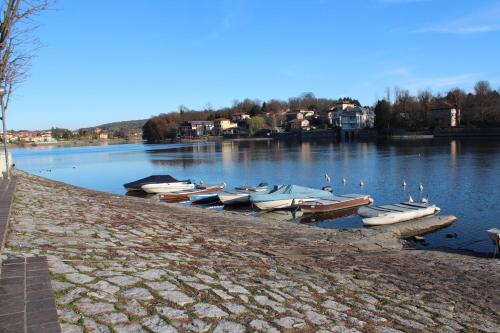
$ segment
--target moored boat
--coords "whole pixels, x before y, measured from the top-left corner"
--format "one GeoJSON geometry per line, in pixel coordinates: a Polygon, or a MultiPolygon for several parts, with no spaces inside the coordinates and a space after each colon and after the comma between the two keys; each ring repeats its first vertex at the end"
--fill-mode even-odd
{"type": "Polygon", "coordinates": [[[271,192],[264,194],[250,194],[250,202],[256,207],[261,210],[288,209],[297,207],[298,202],[303,202],[321,199],[329,199],[333,198],[333,194],[331,192],[295,185],[278,185],[271,192]]]}
{"type": "Polygon", "coordinates": [[[213,192],[209,193],[203,193],[199,194],[189,195],[188,198],[192,203],[197,204],[206,204],[215,203],[220,201],[217,193],[213,192]]]}
{"type": "Polygon", "coordinates": [[[190,182],[173,182],[169,183],[162,183],[148,184],[144,185],[141,187],[145,192],[150,193],[156,194],[161,193],[169,193],[174,192],[191,190],[195,188],[195,184],[194,184],[190,182]]]}
{"type": "Polygon", "coordinates": [[[143,191],[142,186],[147,185],[153,184],[168,183],[190,183],[190,180],[178,180],[173,177],[169,175],[152,175],[147,177],[131,182],[124,184],[124,188],[128,191],[143,191]]]}
{"type": "Polygon", "coordinates": [[[351,194],[347,194],[343,195],[335,195],[330,199],[322,199],[310,201],[302,202],[298,201],[298,205],[304,213],[316,213],[329,212],[367,205],[371,204],[373,200],[369,195],[351,194]]]}
{"type": "Polygon", "coordinates": [[[224,182],[223,184],[205,185],[197,185],[194,189],[188,190],[166,193],[160,193],[159,196],[160,200],[187,200],[190,195],[195,195],[205,193],[213,193],[222,190],[225,186],[224,182]]]}
{"type": "Polygon", "coordinates": [[[257,186],[245,185],[235,187],[235,191],[224,191],[219,193],[219,198],[221,202],[225,205],[234,205],[247,204],[250,202],[249,198],[251,193],[261,193],[269,191],[267,183],[261,183],[257,186]]]}
{"type": "Polygon", "coordinates": [[[423,204],[419,203],[404,202],[399,204],[379,206],[361,207],[358,210],[358,214],[363,217],[363,224],[369,226],[392,224],[395,223],[412,220],[418,218],[432,215],[440,211],[440,208],[434,205],[423,204]]]}

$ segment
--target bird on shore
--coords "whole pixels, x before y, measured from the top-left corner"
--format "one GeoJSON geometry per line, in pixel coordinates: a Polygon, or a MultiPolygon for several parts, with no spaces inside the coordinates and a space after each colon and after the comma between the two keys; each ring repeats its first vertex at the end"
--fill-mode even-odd
{"type": "Polygon", "coordinates": [[[408,201],[409,203],[413,203],[414,201],[411,195],[409,195],[409,200],[408,201]]]}
{"type": "Polygon", "coordinates": [[[364,182],[362,179],[359,184],[361,186],[359,187],[364,187],[364,182]]]}
{"type": "Polygon", "coordinates": [[[330,176],[326,173],[325,172],[325,176],[324,176],[327,182],[330,182],[331,180],[330,176]]]}
{"type": "Polygon", "coordinates": [[[419,187],[419,191],[422,192],[423,192],[424,188],[422,183],[420,183],[419,187]]]}
{"type": "Polygon", "coordinates": [[[404,179],[403,178],[402,187],[405,188],[406,188],[407,184],[406,180],[404,179]]]}

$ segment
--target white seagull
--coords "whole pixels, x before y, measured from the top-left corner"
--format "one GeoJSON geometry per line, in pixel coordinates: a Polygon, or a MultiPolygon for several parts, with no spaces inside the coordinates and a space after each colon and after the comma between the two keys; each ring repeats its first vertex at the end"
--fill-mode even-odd
{"type": "Polygon", "coordinates": [[[424,188],[421,182],[419,186],[419,191],[422,192],[423,192],[424,188]]]}
{"type": "Polygon", "coordinates": [[[411,195],[409,195],[409,200],[408,201],[409,203],[413,203],[414,201],[411,195]]]}
{"type": "Polygon", "coordinates": [[[343,178],[342,180],[343,184],[346,184],[346,178],[343,178]]]}
{"type": "Polygon", "coordinates": [[[361,188],[362,187],[364,186],[364,183],[362,179],[359,184],[361,188]]]}
{"type": "Polygon", "coordinates": [[[426,197],[422,197],[421,202],[421,203],[425,203],[425,204],[429,202],[428,198],[428,194],[426,197]]]}
{"type": "Polygon", "coordinates": [[[324,176],[327,182],[330,182],[331,180],[330,176],[326,173],[325,172],[325,176],[324,176]]]}
{"type": "Polygon", "coordinates": [[[405,187],[407,186],[406,180],[404,179],[402,183],[402,186],[405,187]]]}

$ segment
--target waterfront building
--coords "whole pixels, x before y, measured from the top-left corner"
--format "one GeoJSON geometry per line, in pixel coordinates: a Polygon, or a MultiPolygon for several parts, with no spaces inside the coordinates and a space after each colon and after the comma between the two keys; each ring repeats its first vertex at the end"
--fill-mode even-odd
{"type": "Polygon", "coordinates": [[[311,110],[305,110],[299,109],[301,110],[296,110],[287,112],[286,115],[286,119],[289,123],[290,122],[294,120],[300,120],[310,118],[314,116],[315,115],[315,111],[311,110]]]}
{"type": "Polygon", "coordinates": [[[305,119],[295,119],[289,122],[289,126],[291,130],[301,130],[307,128],[309,128],[310,123],[309,120],[305,119]]]}
{"type": "Polygon", "coordinates": [[[427,114],[427,118],[435,125],[439,127],[455,127],[459,125],[460,121],[460,110],[451,104],[446,102],[441,102],[440,104],[436,105],[429,110],[427,114]]]}
{"type": "Polygon", "coordinates": [[[215,135],[221,135],[228,132],[228,130],[232,129],[236,129],[239,125],[237,123],[233,123],[231,120],[223,118],[219,118],[219,119],[214,120],[214,127],[212,133],[215,135]]]}
{"type": "Polygon", "coordinates": [[[250,115],[245,113],[235,113],[231,115],[231,117],[232,121],[238,123],[243,121],[247,119],[250,119],[250,115]]]}
{"type": "Polygon", "coordinates": [[[180,132],[181,136],[186,137],[191,137],[202,136],[211,134],[211,133],[214,128],[214,121],[186,121],[181,124],[180,128],[180,132]]]}
{"type": "Polygon", "coordinates": [[[345,131],[359,130],[369,128],[373,128],[374,126],[375,115],[373,110],[370,108],[366,108],[358,106],[353,106],[343,109],[340,107],[334,109],[332,116],[332,123],[334,127],[339,127],[345,131]]]}

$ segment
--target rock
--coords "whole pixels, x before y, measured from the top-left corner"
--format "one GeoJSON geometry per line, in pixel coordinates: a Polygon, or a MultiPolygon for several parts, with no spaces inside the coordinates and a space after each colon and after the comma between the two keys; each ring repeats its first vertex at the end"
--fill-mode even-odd
{"type": "Polygon", "coordinates": [[[155,291],[159,291],[174,290],[178,289],[177,286],[167,281],[164,281],[160,282],[148,282],[144,283],[150,288],[155,291]]]}
{"type": "Polygon", "coordinates": [[[77,272],[76,269],[69,265],[61,261],[48,261],[48,264],[52,273],[61,274],[72,273],[77,272]]]}
{"type": "Polygon", "coordinates": [[[125,298],[131,299],[142,300],[150,300],[154,298],[148,290],[144,288],[132,288],[122,292],[122,296],[125,298]]]}
{"type": "Polygon", "coordinates": [[[158,269],[151,269],[145,271],[136,273],[135,276],[139,277],[143,279],[150,280],[157,280],[166,275],[166,272],[163,271],[158,269]]]}
{"type": "Polygon", "coordinates": [[[219,318],[228,316],[228,314],[216,306],[211,304],[205,303],[197,303],[193,308],[196,315],[201,318],[209,317],[210,318],[219,318]]]}
{"type": "Polygon", "coordinates": [[[141,280],[139,278],[131,276],[124,275],[122,276],[116,276],[108,278],[108,281],[119,286],[123,287],[132,285],[137,283],[141,280]]]}
{"type": "Polygon", "coordinates": [[[116,333],[148,333],[147,331],[143,329],[141,325],[137,324],[129,324],[125,325],[118,325],[114,326],[114,329],[116,333]]]}
{"type": "Polygon", "coordinates": [[[53,280],[51,281],[52,289],[55,291],[63,291],[68,289],[75,286],[73,285],[75,284],[65,282],[57,281],[58,280],[53,280]]]}
{"type": "Polygon", "coordinates": [[[145,310],[137,300],[133,299],[124,304],[124,310],[128,313],[134,316],[138,317],[142,317],[147,315],[147,311],[145,310]]]}
{"type": "Polygon", "coordinates": [[[89,318],[85,318],[83,322],[83,323],[86,333],[110,333],[109,329],[107,326],[100,324],[89,318]]]}
{"type": "Polygon", "coordinates": [[[107,293],[112,294],[113,294],[120,290],[120,288],[107,282],[108,281],[101,280],[96,283],[92,284],[88,284],[87,287],[94,289],[100,290],[107,293]]]}
{"type": "Polygon", "coordinates": [[[225,303],[222,305],[232,313],[238,315],[239,315],[247,311],[246,307],[236,303],[228,302],[229,303],[225,303]]]}
{"type": "Polygon", "coordinates": [[[172,302],[181,306],[183,306],[194,302],[194,299],[179,291],[174,290],[172,291],[161,291],[157,293],[166,300],[172,302]]]}
{"type": "Polygon", "coordinates": [[[205,290],[210,289],[210,287],[204,284],[192,282],[186,282],[187,285],[194,289],[199,290],[205,290]]]}
{"type": "Polygon", "coordinates": [[[324,315],[323,315],[311,310],[309,310],[305,312],[307,319],[314,324],[319,325],[317,326],[325,325],[330,323],[330,320],[324,315]]]}
{"type": "Polygon", "coordinates": [[[380,333],[405,333],[401,331],[390,327],[384,326],[378,326],[377,328],[376,326],[376,331],[380,333]]]}
{"type": "Polygon", "coordinates": [[[118,323],[125,323],[129,321],[129,319],[125,314],[121,313],[114,312],[114,313],[105,314],[101,316],[100,317],[100,318],[104,323],[114,325],[118,323]]]}
{"type": "Polygon", "coordinates": [[[208,331],[212,325],[211,323],[205,322],[198,319],[196,319],[192,321],[193,322],[183,324],[183,328],[190,331],[199,333],[203,333],[208,331]]]}
{"type": "Polygon", "coordinates": [[[238,323],[230,321],[223,320],[218,323],[218,324],[214,330],[213,333],[244,333],[245,331],[245,327],[238,323]]]}
{"type": "Polygon", "coordinates": [[[188,317],[185,311],[180,309],[176,309],[166,306],[157,306],[155,309],[160,315],[169,319],[170,320],[180,320],[187,319],[188,317]]]}
{"type": "Polygon", "coordinates": [[[62,323],[61,325],[60,323],[61,331],[63,333],[84,333],[83,328],[79,326],[70,324],[62,323]]]}
{"type": "Polygon", "coordinates": [[[142,325],[146,327],[153,332],[158,333],[177,333],[178,331],[172,326],[167,323],[163,320],[157,315],[154,315],[154,316],[146,318],[141,322],[142,325]]]}
{"type": "Polygon", "coordinates": [[[90,282],[94,280],[95,278],[84,274],[78,273],[71,273],[65,275],[66,279],[70,281],[71,282],[78,284],[85,284],[90,282]]]}
{"type": "Polygon", "coordinates": [[[252,320],[249,325],[256,330],[268,333],[280,333],[280,331],[274,327],[272,326],[267,322],[259,319],[254,319],[256,320],[252,320]]]}
{"type": "Polygon", "coordinates": [[[114,307],[112,304],[93,301],[87,298],[79,300],[76,304],[75,304],[78,310],[84,314],[90,316],[108,312],[110,312],[114,311],[114,307]]]}
{"type": "Polygon", "coordinates": [[[218,289],[211,289],[211,291],[215,293],[218,296],[224,300],[230,300],[234,297],[228,294],[222,290],[218,289]]]}
{"type": "Polygon", "coordinates": [[[65,322],[72,323],[77,323],[79,319],[80,321],[81,316],[73,311],[72,310],[64,309],[59,309],[57,310],[59,319],[65,322]]]}
{"type": "Polygon", "coordinates": [[[117,302],[117,299],[113,296],[112,295],[102,291],[98,290],[99,291],[89,292],[88,291],[87,296],[90,297],[95,298],[109,302],[117,302]]]}
{"type": "Polygon", "coordinates": [[[305,321],[299,318],[293,317],[285,317],[274,320],[275,323],[284,328],[289,329],[299,329],[305,327],[306,325],[305,321]]]}
{"type": "Polygon", "coordinates": [[[81,294],[88,291],[87,289],[83,288],[75,288],[57,299],[57,302],[61,304],[68,304],[74,301],[79,298],[81,294]]]}
{"type": "Polygon", "coordinates": [[[235,293],[242,294],[251,295],[251,294],[248,290],[243,287],[239,285],[233,284],[232,282],[228,281],[222,281],[221,284],[225,290],[226,289],[229,293],[235,293]]]}
{"type": "Polygon", "coordinates": [[[338,311],[346,311],[350,309],[351,308],[347,306],[332,300],[328,300],[324,302],[323,301],[322,306],[326,308],[331,309],[338,311]]]}

